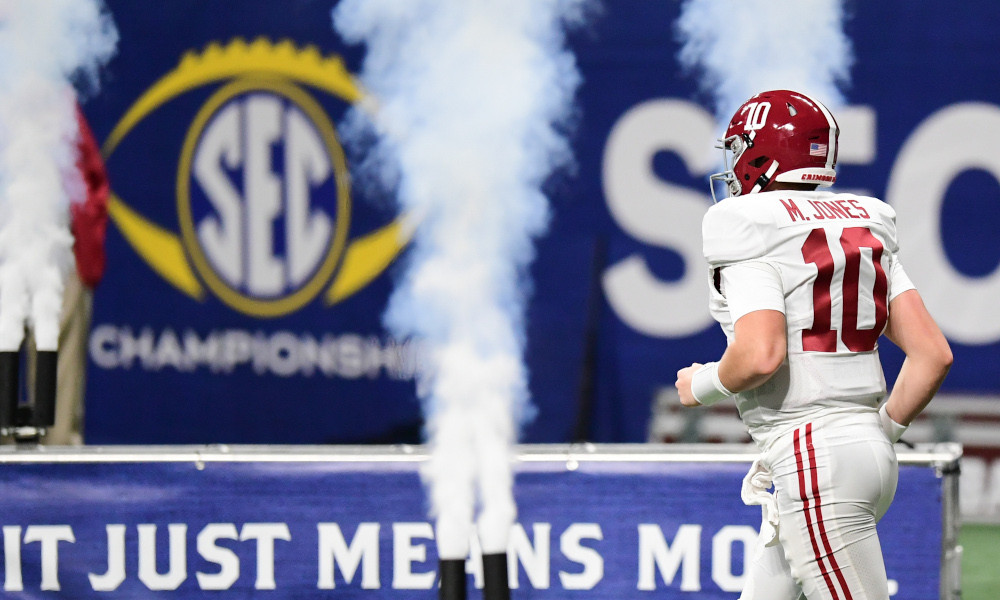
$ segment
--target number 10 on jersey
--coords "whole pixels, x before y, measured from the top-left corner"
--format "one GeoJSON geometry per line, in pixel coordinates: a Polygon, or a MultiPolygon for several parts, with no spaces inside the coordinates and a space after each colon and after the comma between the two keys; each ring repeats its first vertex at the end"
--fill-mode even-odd
{"type": "MultiPolygon", "coordinates": [[[[864,352],[874,350],[878,338],[886,326],[888,315],[888,287],[886,274],[880,262],[884,247],[868,228],[860,227],[844,228],[839,241],[846,259],[842,283],[842,316],[840,337],[851,352],[864,352]],[[859,329],[858,325],[862,248],[870,249],[875,274],[874,287],[871,292],[875,307],[875,323],[873,329],[859,329]]],[[[810,232],[801,249],[804,262],[816,264],[818,271],[813,290],[813,327],[802,330],[802,346],[804,351],[821,352],[836,352],[838,334],[831,326],[833,305],[831,291],[835,267],[832,251],[828,243],[826,229],[818,228],[810,232]]]]}

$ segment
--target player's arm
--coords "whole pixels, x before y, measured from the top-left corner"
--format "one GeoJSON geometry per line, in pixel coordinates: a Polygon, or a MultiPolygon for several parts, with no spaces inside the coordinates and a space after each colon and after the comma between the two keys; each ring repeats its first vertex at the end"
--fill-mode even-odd
{"type": "Polygon", "coordinates": [[[890,396],[885,406],[885,411],[894,422],[905,427],[925,408],[940,387],[952,364],[953,356],[948,342],[927,310],[918,292],[913,288],[898,295],[890,302],[888,324],[885,335],[905,352],[906,357],[890,396]]]}
{"type": "Polygon", "coordinates": [[[787,351],[784,296],[782,280],[775,266],[764,260],[758,260],[722,267],[719,276],[730,314],[734,322],[734,335],[719,362],[706,365],[695,364],[679,371],[677,384],[682,404],[689,406],[716,403],[735,393],[756,387],[767,381],[783,363],[787,351]]]}
{"type": "Polygon", "coordinates": [[[778,369],[785,359],[787,348],[785,314],[774,310],[760,310],[746,314],[737,321],[734,326],[735,331],[733,343],[727,348],[719,362],[719,376],[724,386],[734,393],[752,389],[766,382],[778,369]]]}
{"type": "MultiPolygon", "coordinates": [[[[755,388],[764,383],[775,373],[784,361],[787,349],[785,317],[783,313],[775,310],[759,310],[745,314],[734,323],[734,338],[717,364],[718,378],[724,390],[731,394],[755,388]]],[[[692,388],[692,377],[704,366],[696,363],[679,371],[676,385],[679,391],[681,403],[686,406],[697,406],[701,404],[695,397],[692,388]]]]}

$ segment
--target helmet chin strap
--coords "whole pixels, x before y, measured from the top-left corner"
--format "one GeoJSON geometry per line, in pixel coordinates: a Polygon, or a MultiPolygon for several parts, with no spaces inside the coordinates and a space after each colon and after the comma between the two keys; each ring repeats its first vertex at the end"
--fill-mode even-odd
{"type": "Polygon", "coordinates": [[[764,189],[770,184],[771,180],[779,166],[778,160],[773,160],[766,172],[760,175],[750,193],[757,193],[764,189]]]}

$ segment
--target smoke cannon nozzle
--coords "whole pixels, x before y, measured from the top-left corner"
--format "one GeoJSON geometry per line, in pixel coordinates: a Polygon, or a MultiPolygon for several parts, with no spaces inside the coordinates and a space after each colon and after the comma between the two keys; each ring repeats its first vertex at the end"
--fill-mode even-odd
{"type": "Polygon", "coordinates": [[[484,600],[510,600],[510,591],[508,577],[508,562],[506,553],[500,553],[496,554],[483,554],[483,572],[484,580],[483,596],[484,600]]]}
{"type": "Polygon", "coordinates": [[[14,427],[19,399],[19,385],[20,351],[1,351],[0,356],[0,428],[9,428],[14,427]]]}
{"type": "Polygon", "coordinates": [[[55,425],[55,413],[58,351],[37,351],[35,361],[35,390],[33,418],[33,425],[40,428],[49,428],[55,425]]]}
{"type": "Polygon", "coordinates": [[[467,582],[464,559],[441,559],[439,562],[439,568],[441,583],[439,591],[439,600],[466,600],[467,582]]]}

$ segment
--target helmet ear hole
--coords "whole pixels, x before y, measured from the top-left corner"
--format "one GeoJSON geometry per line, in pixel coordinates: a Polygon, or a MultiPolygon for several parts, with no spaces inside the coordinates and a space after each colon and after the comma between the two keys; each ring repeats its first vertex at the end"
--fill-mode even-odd
{"type": "Polygon", "coordinates": [[[768,156],[760,156],[747,163],[751,166],[756,169],[761,168],[768,159],[768,156]]]}

